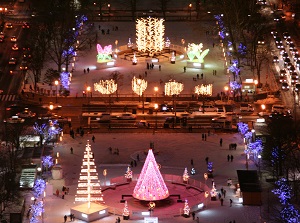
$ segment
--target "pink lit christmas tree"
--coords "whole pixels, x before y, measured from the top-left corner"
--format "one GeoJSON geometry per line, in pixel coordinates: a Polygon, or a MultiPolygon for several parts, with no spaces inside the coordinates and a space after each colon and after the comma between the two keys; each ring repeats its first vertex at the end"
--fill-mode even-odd
{"type": "Polygon", "coordinates": [[[187,168],[184,169],[183,178],[183,180],[186,184],[188,182],[189,178],[189,176],[187,168]]]}
{"type": "Polygon", "coordinates": [[[190,208],[188,204],[188,202],[186,199],[185,202],[183,210],[184,214],[182,214],[186,217],[189,217],[190,215],[190,208]]]}
{"type": "Polygon", "coordinates": [[[152,149],[149,149],[148,154],[141,172],[136,185],[133,192],[133,197],[137,199],[142,200],[149,201],[162,200],[168,197],[169,197],[169,192],[167,187],[160,172],[158,165],[156,162],[152,149]]]}
{"type": "Polygon", "coordinates": [[[130,219],[129,218],[129,214],[130,214],[128,207],[127,201],[125,201],[125,202],[122,215],[123,215],[123,219],[126,220],[130,219]]]}
{"type": "Polygon", "coordinates": [[[75,201],[87,201],[90,206],[90,202],[99,202],[104,203],[103,196],[101,189],[100,181],[99,181],[95,163],[94,159],[94,155],[92,151],[91,150],[91,144],[90,146],[89,141],[88,139],[84,154],[83,163],[82,163],[80,176],[78,182],[77,195],[76,193],[75,201]]]}

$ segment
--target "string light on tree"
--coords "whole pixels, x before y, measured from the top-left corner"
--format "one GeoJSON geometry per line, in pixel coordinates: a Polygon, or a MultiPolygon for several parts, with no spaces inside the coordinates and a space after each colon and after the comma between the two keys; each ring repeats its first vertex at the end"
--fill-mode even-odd
{"type": "Polygon", "coordinates": [[[130,219],[129,218],[130,213],[128,207],[127,201],[125,201],[122,216],[123,214],[123,219],[126,220],[130,219]]]}
{"type": "Polygon", "coordinates": [[[186,184],[188,182],[189,178],[189,176],[187,168],[184,169],[183,178],[183,180],[186,184]]]}
{"type": "Polygon", "coordinates": [[[95,163],[94,160],[94,155],[92,151],[91,150],[91,146],[87,140],[87,144],[85,149],[84,156],[81,168],[81,171],[78,182],[77,193],[75,199],[75,201],[87,201],[88,203],[88,207],[90,207],[90,202],[94,201],[95,202],[100,202],[104,203],[103,196],[101,189],[100,181],[99,181],[95,163]]]}
{"type": "Polygon", "coordinates": [[[101,80],[97,83],[94,83],[94,90],[100,92],[102,94],[109,94],[109,95],[115,92],[116,92],[117,88],[117,83],[115,83],[115,80],[111,79],[109,80],[101,80]]]}
{"type": "Polygon", "coordinates": [[[174,80],[170,80],[169,82],[165,83],[165,94],[169,96],[179,95],[183,90],[184,86],[182,83],[177,82],[174,80]]]}
{"type": "Polygon", "coordinates": [[[133,192],[133,197],[140,200],[151,201],[162,200],[168,197],[169,197],[169,191],[160,172],[159,167],[155,159],[152,149],[149,149],[146,159],[139,177],[136,185],[133,192]]]}
{"type": "Polygon", "coordinates": [[[134,76],[132,80],[132,89],[137,95],[142,96],[143,92],[146,90],[147,86],[147,81],[143,79],[137,78],[134,76]]]}
{"type": "Polygon", "coordinates": [[[163,50],[165,44],[164,41],[164,35],[165,27],[163,24],[164,20],[162,19],[147,17],[149,18],[143,18],[137,19],[136,24],[136,43],[139,51],[144,52],[148,52],[151,57],[154,53],[155,53],[159,52],[163,50]]]}
{"type": "Polygon", "coordinates": [[[190,215],[190,208],[188,204],[188,200],[185,200],[185,202],[183,210],[184,214],[183,213],[184,217],[189,217],[190,215]]]}

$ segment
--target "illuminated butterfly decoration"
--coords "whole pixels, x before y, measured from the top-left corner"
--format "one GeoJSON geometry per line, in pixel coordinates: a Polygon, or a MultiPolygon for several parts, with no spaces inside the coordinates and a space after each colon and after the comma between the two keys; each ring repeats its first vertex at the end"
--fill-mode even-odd
{"type": "Polygon", "coordinates": [[[112,49],[112,45],[104,46],[104,48],[102,48],[100,44],[97,44],[97,51],[98,53],[97,58],[98,62],[99,60],[103,60],[107,59],[109,60],[111,59],[112,49]]]}

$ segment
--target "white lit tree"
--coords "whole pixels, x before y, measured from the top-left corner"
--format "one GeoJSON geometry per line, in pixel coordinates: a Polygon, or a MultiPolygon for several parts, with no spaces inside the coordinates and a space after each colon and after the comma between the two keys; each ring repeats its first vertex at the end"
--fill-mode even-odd
{"type": "Polygon", "coordinates": [[[101,189],[100,181],[99,181],[95,163],[94,159],[94,155],[92,151],[91,150],[91,144],[90,146],[89,141],[88,139],[84,154],[83,163],[82,163],[80,176],[78,182],[77,193],[75,199],[75,201],[87,201],[90,208],[90,202],[99,202],[104,203],[103,196],[101,189]]]}
{"type": "Polygon", "coordinates": [[[128,180],[126,181],[131,181],[132,179],[133,174],[131,169],[129,165],[127,168],[126,174],[125,172],[125,178],[128,180]]]}
{"type": "Polygon", "coordinates": [[[128,207],[127,201],[125,201],[125,202],[122,215],[123,215],[123,219],[126,220],[130,219],[129,218],[129,214],[130,214],[128,207]]]}
{"type": "Polygon", "coordinates": [[[188,171],[186,167],[184,170],[183,177],[183,181],[186,182],[188,181],[189,177],[188,171]]]}
{"type": "Polygon", "coordinates": [[[149,201],[162,200],[168,197],[169,197],[169,192],[167,187],[161,174],[157,163],[156,162],[152,149],[149,149],[148,154],[141,172],[136,185],[133,192],[133,197],[137,199],[142,200],[149,201]]]}
{"type": "Polygon", "coordinates": [[[186,199],[185,202],[183,210],[184,214],[183,213],[184,217],[189,217],[190,215],[190,208],[188,204],[188,202],[186,199]]]}

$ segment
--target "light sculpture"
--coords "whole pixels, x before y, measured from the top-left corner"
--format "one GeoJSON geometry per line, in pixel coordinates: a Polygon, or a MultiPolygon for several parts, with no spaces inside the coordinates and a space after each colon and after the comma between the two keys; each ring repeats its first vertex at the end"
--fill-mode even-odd
{"type": "Polygon", "coordinates": [[[98,63],[107,62],[107,61],[112,59],[112,45],[104,46],[104,48],[102,48],[100,44],[97,44],[97,53],[98,51],[97,57],[97,61],[98,63]]]}
{"type": "Polygon", "coordinates": [[[181,83],[174,81],[170,80],[169,82],[165,83],[165,94],[169,96],[178,95],[183,91],[183,86],[185,86],[181,83]]]}
{"type": "Polygon", "coordinates": [[[204,63],[204,57],[208,54],[209,50],[209,49],[202,51],[203,45],[202,43],[198,44],[193,43],[189,44],[191,43],[188,44],[187,53],[188,57],[191,62],[195,62],[204,63]]]}
{"type": "Polygon", "coordinates": [[[163,24],[164,20],[162,19],[154,18],[148,17],[150,18],[143,18],[137,19],[136,24],[136,43],[139,51],[149,53],[149,55],[152,55],[163,50],[165,44],[164,41],[164,33],[165,27],[163,24]]]}
{"type": "Polygon", "coordinates": [[[111,79],[109,80],[101,80],[97,83],[94,83],[94,90],[100,92],[102,94],[109,94],[109,95],[115,92],[116,92],[117,88],[117,83],[115,83],[115,80],[111,79]]]}
{"type": "Polygon", "coordinates": [[[171,53],[171,63],[174,64],[175,64],[176,59],[174,51],[171,53]]]}
{"type": "Polygon", "coordinates": [[[212,84],[204,85],[203,84],[195,86],[195,93],[199,95],[211,96],[212,94],[212,84]]]}
{"type": "Polygon", "coordinates": [[[132,60],[132,64],[135,65],[137,64],[137,60],[135,52],[132,60]]]}
{"type": "Polygon", "coordinates": [[[188,181],[189,177],[188,171],[186,167],[184,170],[183,177],[183,181],[186,182],[188,181]]]}
{"type": "Polygon", "coordinates": [[[140,200],[151,201],[162,200],[168,197],[169,197],[169,191],[160,172],[159,168],[154,156],[152,149],[149,149],[146,159],[139,177],[136,185],[133,192],[133,197],[140,200]]]}
{"type": "Polygon", "coordinates": [[[75,201],[87,201],[88,203],[88,207],[89,209],[92,201],[100,202],[104,203],[103,196],[101,189],[100,181],[99,181],[95,163],[94,160],[94,155],[92,151],[91,150],[91,144],[90,146],[89,141],[88,139],[84,154],[83,163],[82,161],[81,171],[78,182],[77,192],[75,197],[75,201]]]}
{"type": "Polygon", "coordinates": [[[133,76],[132,83],[132,89],[137,95],[142,96],[143,92],[146,90],[147,86],[147,82],[146,80],[134,77],[133,76]]]}
{"type": "Polygon", "coordinates": [[[133,174],[132,170],[131,169],[129,165],[127,168],[127,170],[125,174],[125,178],[130,181],[131,181],[133,174]]]}
{"type": "Polygon", "coordinates": [[[185,200],[184,209],[183,207],[184,214],[185,216],[189,216],[190,214],[190,208],[188,204],[188,202],[189,201],[185,200]]]}

